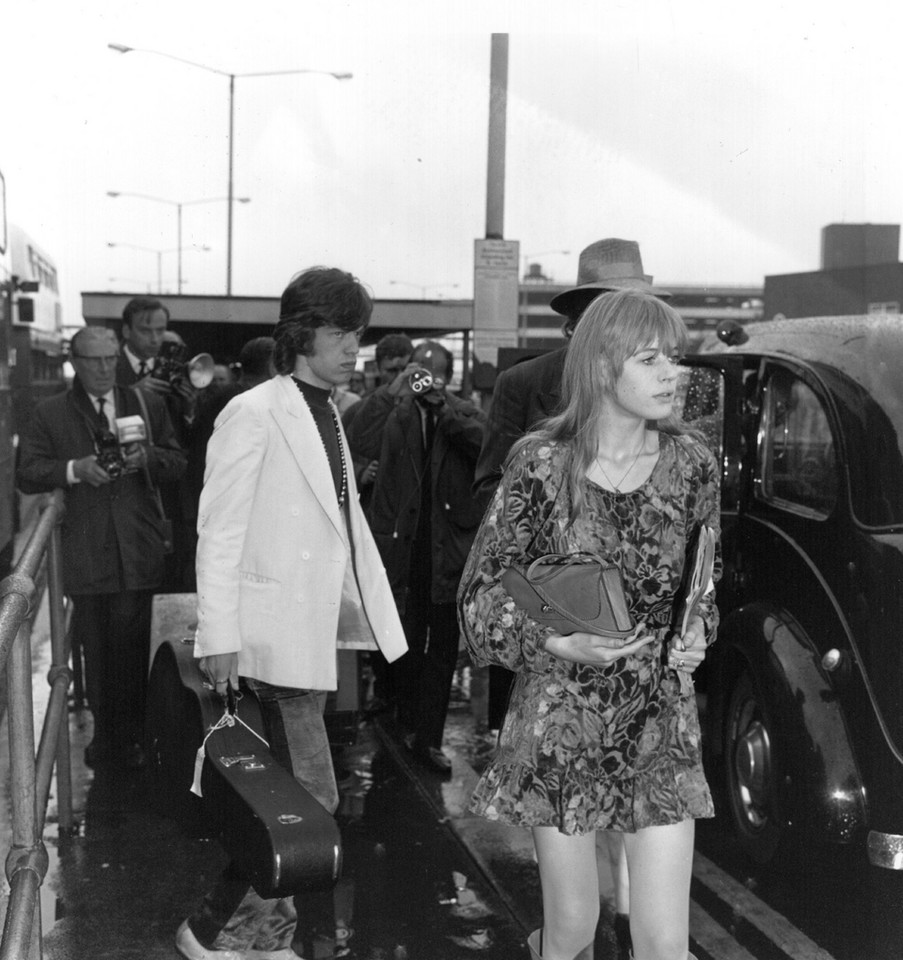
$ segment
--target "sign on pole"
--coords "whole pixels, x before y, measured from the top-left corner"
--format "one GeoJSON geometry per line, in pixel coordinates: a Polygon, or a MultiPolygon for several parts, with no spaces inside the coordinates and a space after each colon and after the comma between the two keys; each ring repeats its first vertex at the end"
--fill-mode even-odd
{"type": "Polygon", "coordinates": [[[519,241],[477,238],[474,250],[474,320],[473,351],[476,361],[497,365],[498,347],[516,346],[518,341],[519,265],[519,241]]]}

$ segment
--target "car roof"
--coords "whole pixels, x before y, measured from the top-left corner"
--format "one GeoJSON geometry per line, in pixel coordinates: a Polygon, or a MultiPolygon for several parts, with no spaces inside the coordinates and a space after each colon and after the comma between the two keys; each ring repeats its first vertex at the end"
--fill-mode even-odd
{"type": "Polygon", "coordinates": [[[729,346],[714,338],[703,347],[702,353],[750,354],[766,354],[790,357],[810,363],[826,364],[837,369],[868,389],[877,379],[886,381],[900,377],[903,370],[903,317],[897,315],[864,315],[796,318],[747,323],[742,329],[748,338],[743,344],[729,346]]]}

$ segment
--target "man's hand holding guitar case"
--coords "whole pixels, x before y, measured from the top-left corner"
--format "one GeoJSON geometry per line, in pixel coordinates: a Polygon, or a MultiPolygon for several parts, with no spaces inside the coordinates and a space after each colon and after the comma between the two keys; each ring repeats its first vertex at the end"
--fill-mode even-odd
{"type": "Polygon", "coordinates": [[[340,877],[342,857],[340,832],[332,815],[268,752],[259,705],[251,693],[242,694],[233,710],[205,684],[188,639],[164,639],[156,648],[149,677],[147,734],[152,758],[159,774],[167,779],[171,789],[200,792],[205,813],[234,862],[263,898],[290,896],[303,892],[330,889],[340,877]]]}

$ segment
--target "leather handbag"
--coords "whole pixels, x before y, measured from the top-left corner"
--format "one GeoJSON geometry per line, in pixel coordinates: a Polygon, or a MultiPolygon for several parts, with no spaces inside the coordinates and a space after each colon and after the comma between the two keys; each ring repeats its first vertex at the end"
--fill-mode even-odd
{"type": "Polygon", "coordinates": [[[616,565],[605,564],[588,554],[560,555],[551,554],[539,557],[528,564],[511,564],[501,575],[501,584],[518,606],[537,622],[563,635],[582,632],[625,641],[633,631],[634,625],[627,606],[620,569],[616,565]]]}

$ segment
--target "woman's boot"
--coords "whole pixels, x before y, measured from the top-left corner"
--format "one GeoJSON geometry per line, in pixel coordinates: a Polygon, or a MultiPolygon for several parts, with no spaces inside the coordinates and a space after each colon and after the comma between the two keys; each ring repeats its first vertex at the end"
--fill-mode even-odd
{"type": "MultiPolygon", "coordinates": [[[[527,943],[531,956],[531,960],[543,960],[542,953],[542,929],[540,928],[529,935],[527,939],[527,943]]],[[[594,943],[591,942],[573,958],[576,960],[593,960],[594,947],[594,943]]]]}

